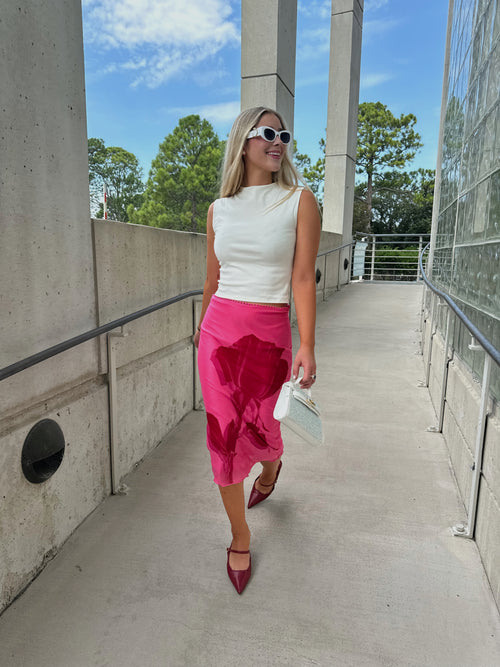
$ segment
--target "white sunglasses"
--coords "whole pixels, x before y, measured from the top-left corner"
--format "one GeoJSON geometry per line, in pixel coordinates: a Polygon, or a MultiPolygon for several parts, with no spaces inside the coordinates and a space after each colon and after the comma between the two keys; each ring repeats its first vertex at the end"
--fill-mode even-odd
{"type": "Polygon", "coordinates": [[[252,129],[247,137],[249,139],[258,136],[269,142],[274,142],[277,136],[279,136],[281,142],[286,145],[291,141],[291,133],[286,130],[277,131],[273,128],[266,126],[262,126],[252,129]]]}

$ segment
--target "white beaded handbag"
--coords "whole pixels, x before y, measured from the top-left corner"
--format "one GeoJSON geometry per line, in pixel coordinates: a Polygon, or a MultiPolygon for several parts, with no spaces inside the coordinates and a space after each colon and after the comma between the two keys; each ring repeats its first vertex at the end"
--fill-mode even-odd
{"type": "Polygon", "coordinates": [[[313,400],[310,389],[300,389],[300,380],[295,381],[285,382],[282,387],[276,404],[273,413],[274,418],[282,423],[311,444],[315,445],[324,444],[324,437],[319,407],[313,400]]]}

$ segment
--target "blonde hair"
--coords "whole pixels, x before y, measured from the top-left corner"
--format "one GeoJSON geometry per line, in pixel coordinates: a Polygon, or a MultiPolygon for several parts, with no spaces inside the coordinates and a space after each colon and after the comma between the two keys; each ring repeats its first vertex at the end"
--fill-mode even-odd
{"type": "MultiPolygon", "coordinates": [[[[220,197],[230,197],[238,193],[243,186],[245,167],[243,156],[243,152],[249,132],[255,127],[263,115],[267,113],[276,115],[280,122],[283,129],[286,129],[283,119],[279,113],[269,108],[260,106],[247,109],[241,112],[234,122],[229,135],[226,146],[222,171],[220,191],[220,197]]],[[[280,168],[277,172],[272,172],[272,180],[277,183],[283,188],[291,191],[284,199],[292,195],[302,180],[289,155],[287,149],[284,153],[280,168]]]]}

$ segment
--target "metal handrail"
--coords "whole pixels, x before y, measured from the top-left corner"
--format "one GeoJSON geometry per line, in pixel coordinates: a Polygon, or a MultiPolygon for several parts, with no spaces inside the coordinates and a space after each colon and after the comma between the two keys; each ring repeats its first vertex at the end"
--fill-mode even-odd
{"type": "Polygon", "coordinates": [[[337,247],[333,249],[325,251],[322,252],[317,254],[317,257],[320,257],[343,249],[354,245],[356,241],[352,241],[350,242],[345,244],[337,247]]]}
{"type": "MultiPolygon", "coordinates": [[[[488,408],[492,360],[500,367],[500,353],[469,319],[457,305],[450,296],[435,286],[427,276],[423,267],[423,255],[429,249],[428,243],[419,256],[419,266],[423,280],[429,289],[448,306],[446,321],[441,386],[441,396],[439,402],[439,417],[438,425],[427,430],[443,433],[448,379],[448,368],[453,355],[453,344],[451,357],[448,351],[452,334],[451,312],[457,317],[469,331],[474,339],[468,349],[475,350],[484,349],[484,360],[475,444],[470,491],[467,514],[468,520],[467,524],[460,522],[452,527],[453,535],[473,540],[477,516],[480,479],[483,470],[482,465],[484,454],[487,420],[489,415],[488,408]]],[[[430,368],[432,361],[433,324],[435,299],[433,298],[430,317],[431,323],[431,332],[430,336],[426,375],[426,380],[421,385],[429,388],[430,374],[430,368]]],[[[422,301],[422,318],[424,311],[422,301]]]]}
{"type": "Polygon", "coordinates": [[[445,301],[455,314],[466,327],[474,338],[494,361],[500,366],[500,351],[496,349],[490,341],[486,338],[457,305],[450,296],[435,286],[427,276],[423,267],[423,256],[431,244],[429,242],[422,251],[419,257],[419,265],[422,277],[427,286],[436,294],[445,301]]]}
{"type": "Polygon", "coordinates": [[[111,322],[74,337],[65,341],[10,365],[0,370],[0,381],[5,379],[54,356],[87,341],[109,332],[126,324],[170,305],[188,298],[203,294],[203,289],[199,289],[183,293],[158,303],[117,319],[111,322]]]}
{"type": "MultiPolygon", "coordinates": [[[[203,294],[203,289],[198,289],[183,293],[117,319],[109,323],[93,329],[30,356],[0,369],[0,381],[1,381],[78,345],[109,332],[126,324],[168,306],[188,298],[203,294]]],[[[352,242],[339,247],[318,254],[318,257],[340,250],[353,244],[352,242]]]]}

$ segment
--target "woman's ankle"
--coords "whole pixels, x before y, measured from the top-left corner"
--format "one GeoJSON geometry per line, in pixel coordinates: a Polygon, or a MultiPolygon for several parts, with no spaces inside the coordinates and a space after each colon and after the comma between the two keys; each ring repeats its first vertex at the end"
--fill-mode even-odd
{"type": "Polygon", "coordinates": [[[275,483],[278,469],[279,468],[280,460],[271,463],[269,462],[262,463],[263,467],[263,471],[259,477],[259,483],[263,486],[271,486],[275,483]]]}
{"type": "Polygon", "coordinates": [[[248,549],[248,545],[250,544],[251,534],[249,528],[232,529],[232,544],[234,548],[240,548],[248,549]]]}

